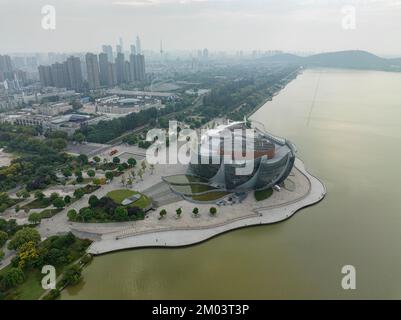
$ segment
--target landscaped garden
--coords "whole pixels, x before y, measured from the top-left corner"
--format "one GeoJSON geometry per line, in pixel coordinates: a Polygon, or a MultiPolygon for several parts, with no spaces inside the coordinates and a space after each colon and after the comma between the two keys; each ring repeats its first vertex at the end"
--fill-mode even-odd
{"type": "Polygon", "coordinates": [[[4,212],[6,209],[15,205],[21,201],[23,200],[21,199],[10,198],[6,193],[0,193],[0,213],[4,212]]]}
{"type": "Polygon", "coordinates": [[[67,215],[70,221],[79,222],[101,223],[102,222],[128,221],[141,220],[145,218],[145,211],[149,209],[151,205],[151,200],[146,196],[135,191],[124,189],[120,190],[116,190],[109,192],[106,196],[99,199],[94,195],[90,196],[88,202],[89,206],[82,208],[78,212],[74,210],[70,210],[67,215]],[[134,196],[136,195],[141,196],[137,200],[127,205],[122,205],[123,200],[134,196]]]}
{"type": "Polygon", "coordinates": [[[15,233],[9,244],[9,248],[17,251],[16,257],[12,260],[11,264],[0,271],[0,299],[39,299],[45,291],[40,284],[43,277],[41,273],[42,266],[47,265],[53,265],[56,269],[57,275],[64,273],[59,286],[64,286],[69,283],[74,283],[77,277],[70,277],[70,269],[74,268],[74,262],[85,254],[86,249],[90,245],[91,241],[78,239],[72,233],[62,236],[52,236],[41,242],[40,236],[36,230],[31,228],[24,228],[15,233]]]}
{"type": "Polygon", "coordinates": [[[121,189],[119,190],[114,190],[108,193],[107,196],[113,200],[117,204],[121,205],[122,201],[135,195],[140,195],[141,197],[133,203],[127,206],[129,207],[134,206],[138,207],[142,209],[146,209],[151,203],[151,201],[147,196],[140,193],[136,191],[125,189],[121,189]]]}
{"type": "Polygon", "coordinates": [[[260,190],[256,190],[254,193],[255,198],[257,201],[261,201],[267,199],[273,194],[273,189],[271,188],[267,188],[269,189],[260,190]]]}

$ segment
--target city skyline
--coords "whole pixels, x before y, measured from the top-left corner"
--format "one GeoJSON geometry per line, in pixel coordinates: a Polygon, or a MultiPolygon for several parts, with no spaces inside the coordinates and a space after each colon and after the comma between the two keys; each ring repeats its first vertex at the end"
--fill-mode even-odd
{"type": "Polygon", "coordinates": [[[125,44],[124,51],[128,51],[131,44],[136,45],[136,36],[139,35],[143,41],[142,48],[158,52],[163,39],[164,51],[181,50],[196,50],[202,48],[208,48],[213,51],[260,50],[272,50],[318,52],[356,49],[370,51],[378,54],[401,55],[401,46],[391,37],[383,37],[383,34],[393,34],[401,28],[401,21],[398,17],[401,11],[400,3],[393,0],[369,1],[346,1],[340,0],[333,3],[321,0],[310,1],[208,0],[129,0],[71,1],[57,0],[53,4],[56,10],[56,30],[43,30],[41,25],[43,1],[35,0],[29,2],[1,0],[0,27],[0,52],[6,53],[31,52],[73,52],[82,51],[93,52],[99,49],[99,43],[109,43],[115,48],[121,38],[125,44]],[[356,28],[352,30],[344,30],[341,23],[344,17],[343,8],[351,4],[355,9],[356,28]],[[18,15],[21,9],[25,15],[18,15]]]}

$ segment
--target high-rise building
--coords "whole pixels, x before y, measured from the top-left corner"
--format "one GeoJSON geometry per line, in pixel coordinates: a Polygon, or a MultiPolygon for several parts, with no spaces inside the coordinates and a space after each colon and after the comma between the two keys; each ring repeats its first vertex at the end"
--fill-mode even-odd
{"type": "Polygon", "coordinates": [[[103,53],[107,54],[108,62],[112,62],[111,63],[114,61],[113,54],[113,49],[111,45],[103,45],[102,48],[103,53]]]}
{"type": "Polygon", "coordinates": [[[203,50],[203,57],[204,59],[208,59],[209,53],[208,49],[206,48],[204,49],[203,50]]]}
{"type": "Polygon", "coordinates": [[[109,63],[108,66],[107,83],[108,86],[115,86],[117,83],[116,75],[116,71],[115,64],[111,63],[109,63]]]}
{"type": "Polygon", "coordinates": [[[136,46],[135,45],[131,45],[130,47],[131,51],[131,54],[134,54],[135,56],[136,52],[136,46]]]}
{"type": "Polygon", "coordinates": [[[53,87],[64,88],[71,87],[71,83],[68,72],[67,65],[66,63],[61,63],[57,62],[51,65],[51,76],[53,83],[53,87]]]}
{"type": "Polygon", "coordinates": [[[12,72],[13,70],[13,65],[10,56],[6,55],[0,55],[0,71],[5,72],[12,72]]]}
{"type": "Polygon", "coordinates": [[[39,75],[39,77],[41,84],[43,87],[54,86],[54,83],[52,77],[51,66],[44,66],[42,65],[38,67],[39,75]]]}
{"type": "Polygon", "coordinates": [[[137,36],[136,41],[136,52],[137,54],[141,54],[142,52],[141,44],[141,40],[140,40],[139,36],[137,36]]]}
{"type": "Polygon", "coordinates": [[[124,51],[123,40],[120,36],[119,41],[119,45],[121,49],[122,54],[124,51]]]}
{"type": "Polygon", "coordinates": [[[136,54],[136,55],[131,54],[130,57],[131,77],[132,81],[143,81],[145,78],[146,71],[145,70],[145,62],[144,55],[140,54],[136,54]]]}
{"type": "Polygon", "coordinates": [[[126,61],[124,63],[124,82],[129,82],[133,81],[133,76],[131,74],[130,62],[126,61]]]}
{"type": "Polygon", "coordinates": [[[6,55],[0,55],[0,79],[3,80],[7,79],[9,80],[13,80],[14,76],[13,71],[13,65],[10,56],[6,55]]]}
{"type": "Polygon", "coordinates": [[[103,86],[107,86],[108,84],[108,66],[109,62],[108,61],[108,57],[106,53],[100,53],[99,56],[99,72],[100,78],[99,76],[100,84],[103,86]]]}
{"type": "Polygon", "coordinates": [[[125,70],[125,65],[124,54],[120,52],[121,53],[117,53],[117,56],[115,62],[116,74],[117,84],[120,84],[125,82],[125,73],[124,68],[125,70]]]}
{"type": "Polygon", "coordinates": [[[96,55],[92,53],[87,53],[85,59],[86,57],[86,63],[88,79],[89,89],[94,90],[92,89],[96,89],[100,87],[99,72],[99,65],[97,55],[96,55]]]}
{"type": "Polygon", "coordinates": [[[71,88],[75,90],[79,90],[82,89],[83,83],[83,79],[81,66],[81,62],[79,58],[71,56],[67,59],[65,63],[67,67],[68,76],[70,82],[68,88],[71,88]]]}

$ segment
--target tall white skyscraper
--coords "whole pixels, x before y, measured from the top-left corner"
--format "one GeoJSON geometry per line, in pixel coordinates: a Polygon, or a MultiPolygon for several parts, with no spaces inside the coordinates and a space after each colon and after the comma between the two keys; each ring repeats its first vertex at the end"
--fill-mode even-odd
{"type": "Polygon", "coordinates": [[[136,41],[136,52],[137,54],[141,54],[142,52],[141,45],[141,41],[139,37],[140,36],[137,36],[136,41]]]}
{"type": "Polygon", "coordinates": [[[119,40],[119,45],[121,49],[121,52],[124,53],[123,39],[120,37],[119,40]]]}
{"type": "Polygon", "coordinates": [[[131,45],[130,47],[131,51],[131,54],[134,54],[135,56],[136,52],[136,46],[135,45],[131,45]]]}
{"type": "Polygon", "coordinates": [[[107,54],[108,62],[113,62],[114,58],[113,57],[113,49],[111,45],[103,45],[102,48],[103,53],[106,53],[107,54]]]}

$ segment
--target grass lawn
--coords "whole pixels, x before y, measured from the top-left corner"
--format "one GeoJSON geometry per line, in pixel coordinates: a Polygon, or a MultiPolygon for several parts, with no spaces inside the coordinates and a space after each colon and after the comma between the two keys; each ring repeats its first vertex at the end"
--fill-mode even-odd
{"type": "Polygon", "coordinates": [[[271,188],[268,189],[255,191],[254,194],[255,198],[257,201],[261,201],[269,198],[273,193],[273,189],[271,188]]]}
{"type": "MultiPolygon", "coordinates": [[[[41,281],[44,276],[39,269],[29,269],[24,271],[25,279],[23,283],[19,285],[15,288],[11,289],[7,292],[6,297],[20,300],[38,300],[45,291],[44,291],[41,285],[41,281]]],[[[66,248],[68,250],[67,254],[68,254],[71,260],[68,264],[60,265],[56,267],[57,276],[60,275],[67,266],[73,264],[78,259],[84,255],[87,248],[92,241],[75,238],[75,242],[70,245],[66,248]]],[[[13,267],[9,265],[1,270],[0,271],[0,275],[2,275],[9,271],[13,267]]]]}
{"type": "Polygon", "coordinates": [[[192,199],[196,201],[214,201],[219,199],[229,194],[230,194],[230,192],[218,191],[214,192],[212,192],[205,194],[199,195],[195,195],[191,196],[192,199]]]}
{"type": "MultiPolygon", "coordinates": [[[[17,286],[17,288],[11,290],[8,294],[18,299],[25,300],[36,300],[42,295],[44,291],[41,286],[41,280],[43,276],[39,270],[33,269],[25,273],[25,279],[23,283],[17,286]]],[[[11,264],[1,270],[0,271],[0,275],[2,275],[9,271],[12,267],[11,264]]]]}
{"type": "MultiPolygon", "coordinates": [[[[10,201],[5,205],[7,206],[4,206],[4,210],[0,210],[0,212],[5,211],[6,209],[11,207],[15,205],[24,200],[25,199],[11,198],[10,197],[10,201]]],[[[1,203],[0,203],[1,206],[3,204],[1,203]]]]}
{"type": "MultiPolygon", "coordinates": [[[[107,196],[112,199],[115,203],[120,204],[121,204],[123,200],[132,196],[136,194],[140,194],[139,192],[126,189],[122,189],[118,190],[114,190],[108,193],[107,196]]],[[[150,205],[151,201],[148,197],[142,194],[141,195],[140,199],[129,205],[127,206],[134,206],[138,207],[142,209],[145,208],[150,205]]]]}
{"type": "Polygon", "coordinates": [[[37,300],[44,292],[44,291],[41,285],[41,281],[44,276],[39,270],[33,270],[29,272],[27,272],[25,280],[22,284],[18,286],[17,292],[19,300],[37,300]]]}
{"type": "Polygon", "coordinates": [[[20,208],[25,209],[35,209],[44,208],[48,207],[51,203],[49,198],[45,198],[42,200],[36,199],[28,203],[22,207],[20,208]]]}

